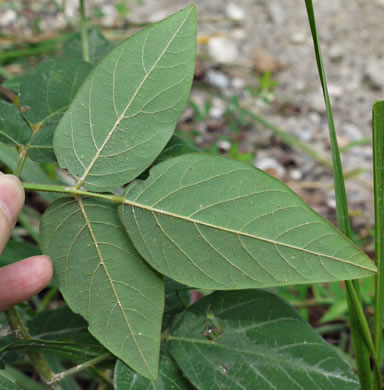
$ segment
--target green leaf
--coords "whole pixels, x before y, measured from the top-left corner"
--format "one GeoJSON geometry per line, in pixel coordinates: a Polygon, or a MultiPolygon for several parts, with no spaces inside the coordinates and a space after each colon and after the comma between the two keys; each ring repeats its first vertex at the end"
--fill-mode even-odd
{"type": "MultiPolygon", "coordinates": [[[[92,26],[94,27],[89,28],[87,38],[88,36],[89,58],[91,64],[95,64],[106,55],[109,53],[114,46],[111,42],[108,41],[96,26],[92,26]]],[[[83,54],[83,49],[82,45],[81,32],[73,33],[72,36],[63,43],[62,50],[64,56],[71,59],[75,59],[82,58],[83,54]]]]}
{"type": "Polygon", "coordinates": [[[54,131],[73,99],[78,89],[92,68],[90,64],[86,62],[77,60],[49,59],[39,64],[26,73],[21,81],[20,88],[20,105],[26,110],[23,114],[26,119],[34,125],[35,131],[33,135],[29,149],[29,155],[33,160],[41,162],[55,162],[55,157],[53,151],[52,143],[54,131]]]}
{"type": "Polygon", "coordinates": [[[1,372],[0,373],[0,388],[3,390],[21,390],[21,388],[17,385],[8,379],[7,377],[3,376],[1,372]]]}
{"type": "Polygon", "coordinates": [[[8,145],[16,146],[20,144],[24,144],[28,142],[31,137],[32,131],[30,127],[22,117],[19,110],[15,105],[8,103],[3,100],[0,100],[0,142],[4,143],[8,145]]]}
{"type": "Polygon", "coordinates": [[[156,161],[158,163],[162,162],[170,158],[179,156],[184,154],[197,152],[199,151],[196,146],[177,135],[173,135],[169,142],[157,158],[156,161]]]}
{"type": "Polygon", "coordinates": [[[37,255],[41,253],[41,252],[37,246],[29,243],[16,241],[17,240],[9,240],[3,252],[0,256],[0,267],[10,264],[23,259],[27,257],[37,255]]]}
{"type": "Polygon", "coordinates": [[[48,340],[56,340],[71,339],[74,335],[87,329],[88,325],[81,316],[74,313],[66,306],[53,310],[47,310],[39,313],[28,322],[27,325],[32,338],[48,340]]]}
{"type": "Polygon", "coordinates": [[[97,65],[80,89],[70,108],[58,126],[54,139],[54,148],[60,167],[67,168],[78,181],[77,187],[85,186],[88,190],[102,192],[115,189],[132,180],[149,167],[167,143],[186,104],[194,72],[194,64],[196,44],[196,13],[193,5],[164,20],[152,25],[118,45],[97,65]]]}
{"type": "Polygon", "coordinates": [[[46,354],[51,354],[58,357],[78,363],[82,363],[106,353],[106,350],[100,346],[66,342],[32,339],[16,341],[0,348],[0,353],[11,351],[23,351],[40,352],[46,354]]]}
{"type": "Polygon", "coordinates": [[[366,255],[332,225],[316,213],[284,184],[249,164],[221,157],[201,154],[190,154],[168,160],[151,169],[149,178],[143,183],[137,182],[128,187],[126,204],[122,206],[121,218],[137,250],[155,269],[173,279],[190,286],[212,289],[238,289],[362,278],[373,274],[377,268],[366,255]]]}
{"type": "Polygon", "coordinates": [[[341,358],[336,351],[321,338],[297,313],[294,308],[278,297],[266,291],[258,290],[232,292],[216,292],[200,300],[179,316],[169,340],[169,351],[187,377],[199,390],[215,390],[221,388],[235,389],[292,390],[319,389],[355,390],[359,388],[359,383],[351,368],[341,358]]]}
{"type": "Polygon", "coordinates": [[[175,390],[181,390],[192,389],[192,386],[187,381],[174,361],[166,351],[161,354],[159,370],[159,376],[156,381],[152,381],[139,375],[132,370],[120,360],[116,362],[114,374],[114,390],[125,390],[129,388],[131,390],[166,390],[170,389],[175,390]]]}
{"type": "Polygon", "coordinates": [[[111,202],[86,198],[80,199],[62,198],[52,204],[43,216],[41,224],[41,243],[43,252],[51,257],[54,263],[56,281],[66,301],[73,311],[78,312],[89,322],[89,332],[114,354],[142,375],[151,378],[156,378],[157,374],[160,343],[161,320],[164,304],[164,283],[146,264],[137,253],[123,229],[117,215],[117,206],[111,202]]]}

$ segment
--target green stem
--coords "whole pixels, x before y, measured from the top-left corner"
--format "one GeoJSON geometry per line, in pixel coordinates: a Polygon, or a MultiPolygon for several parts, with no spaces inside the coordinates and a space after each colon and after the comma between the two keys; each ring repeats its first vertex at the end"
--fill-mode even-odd
{"type": "MultiPolygon", "coordinates": [[[[27,328],[15,307],[14,307],[6,311],[5,312],[6,317],[9,324],[15,335],[19,339],[31,339],[30,335],[27,328]]],[[[33,352],[29,351],[27,355],[31,361],[33,366],[44,382],[47,383],[50,381],[54,374],[49,368],[47,363],[41,354],[37,352],[33,352]]],[[[28,154],[28,150],[21,146],[19,150],[17,166],[16,167],[14,173],[18,178],[21,173],[28,154]]],[[[61,390],[61,387],[53,384],[50,387],[55,390],[61,390]]],[[[24,219],[23,218],[22,213],[20,218],[24,219]]]]}
{"type": "Polygon", "coordinates": [[[88,35],[87,28],[87,22],[85,10],[85,0],[80,0],[80,4],[81,30],[82,47],[83,53],[83,57],[84,61],[89,62],[90,62],[89,51],[88,35]]]}
{"type": "Polygon", "coordinates": [[[26,149],[21,145],[17,148],[18,150],[18,158],[15,170],[14,171],[14,175],[18,177],[19,177],[24,166],[26,159],[28,155],[28,150],[26,149]]]}
{"type": "Polygon", "coordinates": [[[373,110],[373,160],[374,182],[375,225],[375,252],[378,271],[376,275],[375,292],[376,299],[375,304],[375,329],[374,333],[375,337],[376,357],[381,365],[382,361],[382,340],[383,324],[384,302],[384,244],[383,240],[384,226],[384,101],[374,103],[373,110]]]}
{"type": "MultiPolygon", "coordinates": [[[[348,238],[352,239],[352,232],[349,218],[348,205],[339,149],[336,134],[332,108],[329,96],[325,72],[319,43],[317,33],[315,17],[312,0],[305,0],[306,7],[311,31],[314,45],[317,65],[325,103],[327,112],[330,139],[332,156],[332,162],[335,190],[337,219],[339,228],[348,238]]],[[[347,293],[352,332],[352,338],[355,349],[359,374],[362,390],[367,390],[372,389],[372,383],[371,372],[369,362],[369,354],[375,351],[372,348],[372,340],[366,318],[363,310],[358,281],[346,281],[347,293]],[[364,343],[357,339],[359,336],[359,332],[364,339],[364,343]]],[[[372,357],[375,361],[375,372],[377,382],[381,382],[380,371],[377,363],[375,352],[372,357]]]]}
{"type": "MultiPolygon", "coordinates": [[[[23,321],[19,315],[15,307],[13,307],[5,312],[8,322],[15,335],[19,339],[25,340],[32,339],[23,321]]],[[[54,376],[53,372],[51,371],[46,362],[39,353],[35,352],[27,352],[27,355],[31,361],[34,367],[44,382],[48,384],[54,376]]],[[[53,384],[49,386],[55,390],[61,390],[60,386],[53,384]]]]}
{"type": "Polygon", "coordinates": [[[84,363],[78,365],[60,373],[54,375],[51,379],[49,383],[49,384],[53,384],[57,382],[61,381],[67,377],[75,374],[86,369],[96,365],[101,362],[106,360],[111,357],[111,354],[107,353],[102,355],[88,361],[84,363]]]}

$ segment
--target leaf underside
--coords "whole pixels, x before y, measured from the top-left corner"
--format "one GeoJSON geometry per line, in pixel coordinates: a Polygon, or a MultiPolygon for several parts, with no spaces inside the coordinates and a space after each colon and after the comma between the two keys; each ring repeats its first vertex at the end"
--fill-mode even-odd
{"type": "Polygon", "coordinates": [[[44,253],[52,257],[54,265],[56,281],[66,301],[72,310],[80,314],[88,321],[90,333],[96,338],[110,351],[142,375],[151,379],[156,378],[159,357],[161,322],[164,305],[164,283],[145,263],[139,256],[125,233],[117,216],[117,207],[114,203],[86,198],[82,199],[61,198],[53,203],[43,216],[41,226],[41,245],[44,253]]]}
{"type": "Polygon", "coordinates": [[[21,80],[20,87],[20,105],[25,109],[23,116],[38,129],[33,136],[30,143],[28,154],[32,160],[40,162],[52,162],[56,161],[54,154],[52,145],[54,132],[64,113],[67,109],[72,101],[78,89],[81,85],[92,68],[90,64],[86,62],[78,60],[54,59],[49,59],[39,64],[26,73],[21,80]]]}
{"type": "Polygon", "coordinates": [[[26,122],[22,117],[19,110],[15,105],[8,103],[3,100],[0,100],[0,142],[1,142],[7,145],[16,146],[20,144],[24,144],[28,142],[32,134],[32,130],[26,122]]]}
{"type": "Polygon", "coordinates": [[[193,305],[177,318],[169,344],[169,351],[189,380],[200,390],[213,390],[224,388],[235,390],[255,389],[272,390],[311,390],[355,390],[359,388],[359,383],[353,371],[331,346],[326,343],[293,308],[280,298],[266,291],[258,290],[233,292],[217,292],[204,298],[193,305]]]}
{"type": "Polygon", "coordinates": [[[54,139],[54,149],[60,166],[69,170],[78,180],[78,187],[83,185],[89,190],[101,192],[115,189],[135,178],[151,164],[164,147],[170,138],[187,101],[194,72],[194,64],[196,45],[196,11],[193,5],[174,15],[141,31],[120,44],[98,63],[80,89],[71,106],[64,116],[56,131],[54,139]]]}
{"type": "Polygon", "coordinates": [[[126,194],[127,202],[121,208],[121,218],[137,250],[155,269],[173,279],[190,286],[213,289],[239,289],[305,283],[311,283],[360,278],[373,275],[376,267],[365,254],[327,221],[317,214],[283,183],[250,165],[221,157],[201,154],[190,154],[168,160],[158,165],[150,171],[150,177],[144,182],[135,182],[128,187],[126,194]]]}
{"type": "Polygon", "coordinates": [[[168,389],[177,390],[183,390],[192,389],[191,385],[186,380],[177,365],[167,352],[164,350],[160,356],[159,376],[156,381],[152,381],[137,374],[121,361],[119,359],[116,363],[114,375],[114,389],[117,390],[170,390],[168,389]]]}

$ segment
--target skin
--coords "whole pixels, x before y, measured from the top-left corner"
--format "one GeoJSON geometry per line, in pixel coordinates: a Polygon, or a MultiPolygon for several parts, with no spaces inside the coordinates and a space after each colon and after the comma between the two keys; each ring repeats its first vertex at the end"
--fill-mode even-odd
{"type": "MultiPolygon", "coordinates": [[[[0,268],[0,312],[6,310],[15,305],[29,299],[43,289],[52,278],[53,268],[49,256],[38,255],[40,256],[34,256],[0,268]]],[[[23,206],[25,198],[24,190],[19,180],[14,175],[6,175],[0,172],[0,254],[1,254],[9,239],[17,220],[17,217],[23,206]]]]}

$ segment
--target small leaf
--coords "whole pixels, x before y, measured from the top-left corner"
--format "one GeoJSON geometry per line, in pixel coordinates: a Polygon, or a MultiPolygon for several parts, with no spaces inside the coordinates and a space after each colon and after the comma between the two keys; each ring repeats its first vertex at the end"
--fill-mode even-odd
{"type": "MultiPolygon", "coordinates": [[[[96,26],[94,26],[88,29],[88,37],[89,55],[90,63],[95,64],[106,55],[109,53],[114,46],[111,42],[108,41],[96,26]]],[[[82,45],[81,32],[73,33],[72,36],[63,43],[62,50],[64,56],[71,59],[77,59],[82,58],[83,54],[83,49],[82,45]]]]}
{"type": "Polygon", "coordinates": [[[22,117],[19,110],[15,105],[8,103],[3,100],[0,100],[0,142],[9,145],[16,146],[20,144],[26,144],[30,139],[32,134],[32,130],[26,122],[22,117]]]}
{"type": "Polygon", "coordinates": [[[128,389],[133,390],[183,390],[192,389],[191,384],[187,382],[180,370],[174,361],[166,351],[163,351],[160,358],[159,375],[158,379],[156,381],[152,381],[139,375],[132,370],[120,360],[116,361],[114,376],[114,390],[124,390],[128,389]]]}
{"type": "Polygon", "coordinates": [[[78,89],[92,68],[90,64],[86,62],[77,60],[49,59],[39,64],[26,73],[21,81],[20,88],[20,105],[25,110],[23,114],[26,119],[34,125],[35,130],[29,150],[29,155],[33,160],[41,162],[55,162],[55,157],[53,151],[52,142],[54,131],[62,117],[72,101],[78,89]]]}
{"type": "Polygon", "coordinates": [[[114,354],[142,375],[151,378],[156,378],[160,346],[160,335],[162,314],[164,306],[164,283],[146,264],[137,253],[124,231],[118,218],[116,205],[102,200],[62,198],[54,202],[43,216],[41,226],[41,241],[43,252],[51,257],[54,263],[56,281],[66,301],[72,310],[79,313],[89,322],[89,332],[114,354]]]}
{"type": "Polygon", "coordinates": [[[150,176],[144,183],[136,182],[127,188],[126,204],[122,206],[122,221],[137,250],[155,269],[171,278],[189,286],[212,289],[239,289],[362,278],[373,274],[376,268],[370,259],[356,246],[327,221],[317,214],[284,184],[249,164],[221,157],[201,154],[190,154],[171,159],[158,165],[150,171],[150,176]]]}
{"type": "Polygon", "coordinates": [[[224,388],[235,390],[253,389],[274,390],[288,389],[292,390],[323,389],[352,390],[360,388],[358,381],[352,370],[341,358],[336,351],[321,338],[297,313],[294,308],[278,297],[266,291],[259,290],[232,292],[216,292],[200,300],[179,316],[169,340],[169,351],[189,380],[200,390],[213,390],[224,388]]]}
{"type": "Polygon", "coordinates": [[[40,249],[35,245],[25,242],[16,241],[11,239],[8,242],[4,250],[0,256],[0,267],[10,264],[23,259],[27,257],[37,255],[41,253],[40,249]]]}
{"type": "Polygon", "coordinates": [[[0,348],[0,353],[11,351],[24,351],[40,352],[45,354],[49,354],[78,363],[82,363],[97,357],[106,353],[106,351],[102,346],[64,342],[32,339],[16,341],[0,348]]]}
{"type": "Polygon", "coordinates": [[[8,377],[3,376],[1,372],[0,373],[0,388],[3,390],[22,390],[19,386],[7,378],[8,377]]]}
{"type": "Polygon", "coordinates": [[[66,306],[53,310],[47,310],[39,313],[27,323],[28,329],[32,337],[36,339],[51,340],[73,339],[71,338],[78,333],[86,330],[88,326],[87,322],[80,316],[74,313],[66,306]]]}
{"type": "Polygon", "coordinates": [[[196,14],[195,7],[191,6],[164,20],[152,25],[118,45],[97,65],[80,89],[70,108],[63,118],[57,129],[54,140],[54,148],[60,167],[67,168],[78,181],[77,187],[83,186],[92,191],[101,192],[115,189],[132,180],[149,167],[167,143],[186,104],[193,76],[196,44],[196,14]]]}

